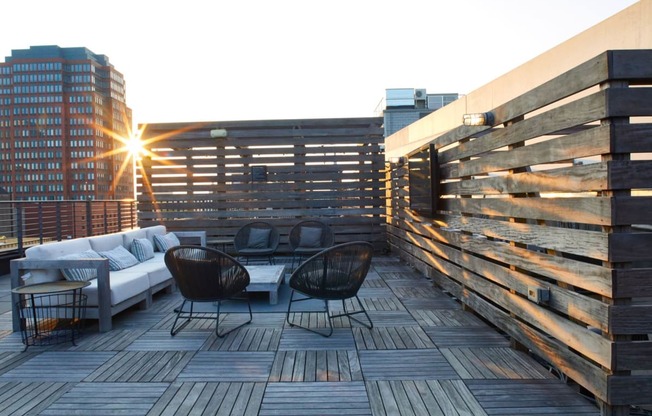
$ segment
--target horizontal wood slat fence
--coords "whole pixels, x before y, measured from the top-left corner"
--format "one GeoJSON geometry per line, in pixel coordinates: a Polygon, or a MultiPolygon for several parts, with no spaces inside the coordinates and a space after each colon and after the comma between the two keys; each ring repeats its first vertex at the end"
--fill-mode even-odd
{"type": "Polygon", "coordinates": [[[652,115],[652,50],[608,51],[491,111],[494,120],[492,126],[460,126],[431,140],[438,152],[441,198],[433,219],[421,216],[409,209],[409,160],[391,164],[391,200],[388,206],[388,236],[391,248],[468,306],[511,336],[515,346],[529,349],[594,394],[603,405],[603,414],[628,414],[629,405],[652,403],[652,301],[652,168],[652,125],[647,117],[652,115]],[[538,303],[528,298],[528,292],[536,288],[549,290],[549,302],[538,303]]]}
{"type": "Polygon", "coordinates": [[[139,225],[143,227],[162,223],[172,230],[206,230],[208,237],[232,238],[240,227],[252,221],[266,221],[276,226],[281,234],[279,253],[288,252],[287,237],[292,226],[304,219],[319,219],[331,226],[335,235],[335,243],[359,240],[372,242],[379,250],[386,247],[385,223],[386,172],[382,118],[368,118],[149,124],[141,127],[146,150],[139,170],[138,183],[139,225]],[[213,130],[219,130],[213,135],[226,137],[210,137],[213,130]]]}

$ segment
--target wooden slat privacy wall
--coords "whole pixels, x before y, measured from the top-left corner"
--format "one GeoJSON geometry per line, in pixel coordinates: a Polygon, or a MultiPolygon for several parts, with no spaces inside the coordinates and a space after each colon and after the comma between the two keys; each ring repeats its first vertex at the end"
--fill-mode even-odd
{"type": "Polygon", "coordinates": [[[604,404],[603,414],[628,414],[629,405],[652,403],[652,314],[652,158],[652,127],[647,116],[652,116],[652,50],[608,51],[556,78],[491,111],[495,119],[492,126],[460,126],[431,140],[438,152],[441,200],[433,219],[421,216],[409,209],[408,165],[391,164],[392,198],[388,208],[388,236],[392,249],[468,306],[511,336],[516,346],[525,346],[590,391],[604,404]],[[550,291],[549,302],[539,304],[528,298],[529,291],[539,288],[550,291]]]}
{"type": "Polygon", "coordinates": [[[139,225],[165,224],[170,230],[206,230],[209,237],[233,237],[241,226],[255,220],[270,222],[278,228],[281,235],[280,253],[288,251],[287,238],[290,228],[301,220],[320,219],[333,228],[336,243],[358,240],[371,241],[379,250],[386,246],[385,226],[386,168],[384,160],[382,118],[246,121],[149,124],[141,127],[147,155],[143,158],[138,180],[139,225]],[[211,137],[211,130],[226,130],[226,137],[211,137]]]}

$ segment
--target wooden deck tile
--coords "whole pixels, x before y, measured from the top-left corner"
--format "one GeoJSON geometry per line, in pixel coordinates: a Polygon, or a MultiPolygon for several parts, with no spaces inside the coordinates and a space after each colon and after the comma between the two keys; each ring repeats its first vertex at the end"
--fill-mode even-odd
{"type": "Polygon", "coordinates": [[[302,328],[290,328],[284,330],[281,339],[278,350],[280,351],[293,350],[355,350],[355,343],[351,329],[335,328],[332,335],[326,338],[302,328]]]}
{"type": "Polygon", "coordinates": [[[423,350],[389,350],[359,351],[361,367],[366,380],[424,380],[447,379],[459,379],[458,375],[442,354],[437,349],[423,350]]]}
{"type": "Polygon", "coordinates": [[[374,279],[370,279],[367,277],[363,283],[361,288],[387,288],[388,286],[383,280],[378,277],[374,279]]]}
{"type": "Polygon", "coordinates": [[[0,414],[5,415],[33,415],[37,414],[48,406],[74,385],[70,383],[54,382],[31,383],[11,382],[6,383],[0,383],[0,414]]]}
{"type": "Polygon", "coordinates": [[[448,309],[439,309],[435,310],[414,310],[410,311],[416,321],[420,326],[455,327],[465,327],[486,326],[486,323],[472,313],[464,310],[448,309]]]}
{"type": "Polygon", "coordinates": [[[470,327],[424,327],[424,330],[436,345],[441,348],[456,347],[456,346],[465,347],[508,347],[510,343],[507,338],[488,326],[474,326],[470,327]]]}
{"type": "Polygon", "coordinates": [[[133,351],[125,351],[117,354],[83,380],[86,382],[173,382],[195,354],[191,352],[161,351],[152,352],[148,351],[131,352],[133,351]]]}
{"type": "Polygon", "coordinates": [[[292,382],[335,381],[358,381],[363,380],[362,373],[356,351],[346,350],[330,350],[326,351],[278,351],[269,378],[269,382],[292,382]]]}
{"type": "MultiPolygon", "coordinates": [[[[286,314],[284,313],[253,313],[253,317],[252,321],[247,327],[260,327],[281,328],[284,326],[286,314]]],[[[228,316],[225,322],[229,323],[231,318],[233,314],[228,316]]],[[[236,319],[235,317],[232,319],[236,319]]]]}
{"type": "Polygon", "coordinates": [[[137,339],[124,350],[162,351],[198,351],[203,345],[211,334],[210,330],[198,331],[188,330],[187,327],[174,336],[171,336],[169,330],[153,330],[147,332],[137,339]]]}
{"type": "Polygon", "coordinates": [[[0,376],[0,381],[27,381],[40,382],[44,381],[67,382],[76,382],[81,381],[116,354],[112,352],[80,352],[76,351],[70,352],[47,351],[32,358],[0,376]]]}
{"type": "Polygon", "coordinates": [[[28,351],[23,353],[19,352],[4,352],[0,353],[0,375],[7,372],[20,365],[39,354],[35,352],[28,351]]]}
{"type": "Polygon", "coordinates": [[[421,327],[413,326],[411,327],[376,327],[370,330],[366,328],[360,327],[353,328],[353,333],[357,348],[360,350],[379,350],[412,349],[432,349],[437,348],[421,327]]]}
{"type": "Polygon", "coordinates": [[[424,286],[400,286],[392,287],[392,291],[399,299],[410,298],[418,298],[437,299],[447,297],[447,296],[442,294],[441,291],[431,286],[433,285],[428,286],[422,285],[424,286]]]}
{"type": "Polygon", "coordinates": [[[364,287],[359,290],[358,295],[359,298],[389,298],[393,296],[393,292],[387,287],[372,288],[364,287]]]}
{"type": "Polygon", "coordinates": [[[110,415],[127,414],[136,416],[147,414],[168,387],[168,383],[79,383],[62,395],[44,410],[40,415],[51,416],[57,415],[66,416],[77,414],[110,415]]]}
{"type": "Polygon", "coordinates": [[[414,310],[421,309],[425,310],[446,309],[462,309],[462,306],[451,298],[447,296],[443,296],[435,298],[406,298],[399,300],[404,306],[407,310],[414,310]]]}
{"type": "Polygon", "coordinates": [[[268,379],[275,356],[275,352],[232,352],[210,351],[197,352],[177,378],[177,381],[234,382],[264,382],[268,379]]]}
{"type": "Polygon", "coordinates": [[[465,415],[482,416],[486,413],[461,380],[410,380],[408,381],[375,381],[367,382],[367,389],[373,414],[377,416],[409,415],[416,416],[426,415],[441,416],[454,416],[465,415]]]}
{"type": "Polygon", "coordinates": [[[125,349],[146,332],[146,329],[115,329],[107,333],[89,332],[83,333],[81,337],[76,341],[77,346],[71,346],[69,350],[84,351],[120,351],[125,349]]]}
{"type": "MultiPolygon", "coordinates": [[[[15,352],[24,350],[25,346],[22,342],[21,332],[12,333],[8,333],[2,338],[2,342],[0,344],[0,351],[11,351],[15,352]]],[[[30,346],[28,349],[29,352],[42,352],[53,348],[48,346],[43,347],[39,346],[30,346]]],[[[71,343],[66,343],[65,345],[71,346],[71,343]]]]}
{"type": "MultiPolygon", "coordinates": [[[[311,328],[328,328],[329,324],[325,312],[303,312],[299,313],[291,313],[289,319],[293,324],[311,328]]],[[[351,323],[349,319],[344,317],[339,317],[337,318],[330,318],[330,324],[335,328],[351,328],[351,323]]],[[[335,315],[341,313],[342,309],[340,308],[333,308],[331,311],[331,315],[335,315]]],[[[287,322],[283,322],[286,328],[292,328],[287,322]]]]}
{"type": "MultiPolygon", "coordinates": [[[[393,326],[402,327],[419,326],[418,322],[406,311],[367,311],[373,323],[374,327],[384,327],[393,326]]],[[[353,328],[361,325],[356,322],[352,324],[353,328]]],[[[362,315],[356,317],[359,318],[364,319],[362,315]]]]}
{"type": "Polygon", "coordinates": [[[449,349],[441,349],[440,351],[463,379],[488,379],[501,378],[518,379],[522,378],[535,379],[554,378],[551,374],[530,357],[521,352],[508,348],[453,348],[449,349]]]}
{"type": "Polygon", "coordinates": [[[466,380],[465,383],[473,395],[489,415],[555,415],[559,414],[568,415],[600,415],[599,410],[591,403],[575,392],[569,387],[556,380],[466,380]]]}
{"type": "MultiPolygon", "coordinates": [[[[405,308],[401,302],[397,298],[393,297],[388,297],[384,298],[360,298],[360,300],[363,304],[365,309],[368,311],[396,311],[405,310],[405,308]]],[[[351,300],[347,301],[353,303],[351,300]]]]}
{"type": "Polygon", "coordinates": [[[244,327],[227,335],[223,338],[219,338],[212,333],[202,348],[202,350],[218,351],[276,351],[279,345],[282,329],[282,324],[277,328],[266,328],[244,327]]]}
{"type": "Polygon", "coordinates": [[[392,267],[383,267],[381,270],[377,267],[375,268],[379,276],[386,281],[397,280],[419,280],[423,279],[423,276],[415,272],[411,271],[406,271],[405,266],[394,266],[392,267]]]}
{"type": "Polygon", "coordinates": [[[154,416],[165,414],[174,415],[231,415],[235,416],[242,415],[257,415],[265,388],[265,383],[200,383],[185,382],[171,384],[167,390],[150,410],[148,414],[154,416]]]}
{"type": "Polygon", "coordinates": [[[156,313],[149,310],[137,310],[130,313],[128,317],[119,315],[116,318],[113,323],[113,329],[140,329],[147,330],[154,327],[162,321],[167,318],[169,314],[165,312],[156,313]]]}
{"type": "Polygon", "coordinates": [[[364,383],[360,382],[302,382],[300,383],[269,383],[265,391],[259,414],[260,416],[273,415],[299,415],[303,416],[318,415],[372,415],[364,383]]]}

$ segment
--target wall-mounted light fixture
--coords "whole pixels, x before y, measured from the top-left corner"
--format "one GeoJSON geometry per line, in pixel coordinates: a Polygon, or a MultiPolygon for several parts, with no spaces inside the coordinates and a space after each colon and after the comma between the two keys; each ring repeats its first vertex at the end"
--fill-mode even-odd
{"type": "Polygon", "coordinates": [[[402,156],[398,157],[391,157],[390,159],[390,163],[398,166],[399,167],[404,165],[406,161],[406,158],[402,156]]]}
{"type": "Polygon", "coordinates": [[[225,129],[214,129],[210,131],[210,134],[211,138],[223,138],[227,137],[227,130],[225,129]]]}
{"type": "Polygon", "coordinates": [[[463,125],[470,126],[489,126],[493,125],[494,118],[492,112],[487,112],[483,113],[479,113],[463,114],[463,125]]]}

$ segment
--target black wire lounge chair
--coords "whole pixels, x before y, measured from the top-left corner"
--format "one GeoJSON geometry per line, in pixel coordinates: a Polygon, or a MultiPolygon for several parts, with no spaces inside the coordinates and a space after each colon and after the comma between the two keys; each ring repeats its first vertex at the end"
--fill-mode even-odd
{"type": "Polygon", "coordinates": [[[291,270],[294,270],[295,260],[299,265],[301,260],[312,256],[333,245],[334,241],[334,235],[331,228],[326,224],[317,220],[306,220],[299,223],[292,227],[289,234],[289,245],[293,254],[291,270]]]}
{"type": "Polygon", "coordinates": [[[225,253],[215,249],[198,246],[180,245],[167,250],[164,257],[165,262],[172,275],[183,298],[182,304],[175,310],[177,314],[171,330],[171,336],[175,335],[193,319],[215,319],[215,332],[218,337],[222,337],[252,321],[252,314],[250,301],[246,289],[250,281],[249,273],[237,260],[225,253]],[[234,298],[243,293],[249,308],[249,320],[235,327],[222,333],[219,332],[220,320],[220,307],[222,301],[234,298]],[[193,313],[194,302],[214,302],[216,306],[216,315],[212,313],[193,313]],[[187,302],[191,303],[189,310],[184,309],[187,302]],[[177,327],[178,319],[186,320],[177,327]]]}
{"type": "Polygon", "coordinates": [[[273,225],[266,222],[251,222],[245,225],[238,230],[234,238],[234,247],[237,253],[239,259],[244,261],[248,264],[250,258],[255,258],[266,257],[270,264],[275,264],[274,256],[279,244],[279,232],[273,225]]]}
{"type": "Polygon", "coordinates": [[[355,320],[369,329],[373,329],[373,324],[357,294],[369,270],[373,254],[373,246],[367,242],[350,242],[331,247],[311,257],[301,264],[290,276],[289,285],[292,290],[286,316],[287,323],[291,326],[297,326],[316,333],[325,337],[329,337],[333,331],[331,319],[342,316],[355,320]],[[324,300],[326,308],[327,320],[329,329],[327,333],[291,322],[290,316],[293,303],[314,298],[324,300]],[[336,315],[330,315],[329,304],[333,300],[341,300],[344,308],[344,313],[336,315]],[[354,297],[361,309],[348,312],[345,300],[354,297]],[[369,324],[364,323],[351,315],[364,313],[369,324]],[[294,300],[295,291],[305,296],[294,300]]]}

